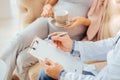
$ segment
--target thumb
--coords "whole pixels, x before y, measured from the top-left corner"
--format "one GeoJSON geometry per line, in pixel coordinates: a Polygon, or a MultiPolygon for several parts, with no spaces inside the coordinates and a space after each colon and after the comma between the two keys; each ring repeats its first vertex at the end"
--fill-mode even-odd
{"type": "Polygon", "coordinates": [[[48,65],[52,65],[54,62],[51,60],[47,58],[45,60],[45,64],[48,65]]]}

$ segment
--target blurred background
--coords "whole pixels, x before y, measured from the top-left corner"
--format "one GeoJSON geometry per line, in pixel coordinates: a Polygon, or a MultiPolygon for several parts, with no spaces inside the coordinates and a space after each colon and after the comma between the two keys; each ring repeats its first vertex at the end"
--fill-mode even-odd
{"type": "Polygon", "coordinates": [[[19,30],[18,15],[19,15],[18,12],[18,8],[16,4],[16,0],[0,0],[0,52],[4,47],[4,46],[8,44],[4,44],[8,42],[13,35],[15,35],[15,32],[16,34],[19,30]]]}

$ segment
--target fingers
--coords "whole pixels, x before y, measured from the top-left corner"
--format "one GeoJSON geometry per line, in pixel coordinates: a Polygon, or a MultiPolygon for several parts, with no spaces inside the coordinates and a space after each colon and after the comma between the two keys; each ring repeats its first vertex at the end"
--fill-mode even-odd
{"type": "Polygon", "coordinates": [[[65,27],[63,28],[70,29],[77,27],[76,24],[76,23],[71,24],[73,25],[67,26],[63,26],[65,27]]]}
{"type": "Polygon", "coordinates": [[[53,9],[49,10],[48,17],[53,17],[53,10],[51,10],[53,9]]]}
{"type": "Polygon", "coordinates": [[[44,11],[43,13],[42,11],[41,17],[53,17],[53,13],[52,12],[44,11]]]}
{"type": "MultiPolygon", "coordinates": [[[[57,36],[61,34],[64,33],[64,32],[55,32],[48,35],[48,37],[52,37],[53,40],[54,38],[60,38],[60,37],[63,37],[68,34],[66,34],[62,36],[57,36]]],[[[65,32],[65,33],[67,33],[65,32]]]]}
{"type": "Polygon", "coordinates": [[[55,36],[64,32],[55,32],[50,34],[49,33],[48,37],[53,36],[55,36]]]}
{"type": "Polygon", "coordinates": [[[58,45],[58,41],[52,40],[52,45],[53,43],[56,48],[58,45]]]}
{"type": "Polygon", "coordinates": [[[53,41],[52,39],[51,44],[56,47],[57,47],[57,41],[53,41]]]}
{"type": "Polygon", "coordinates": [[[48,66],[44,61],[43,66],[45,69],[49,68],[49,64],[48,66]]]}
{"type": "Polygon", "coordinates": [[[43,17],[45,17],[48,13],[48,11],[47,10],[43,10],[42,14],[40,15],[43,17]]]}
{"type": "Polygon", "coordinates": [[[74,18],[70,20],[69,19],[68,26],[67,25],[63,27],[69,29],[77,27],[77,26],[75,25],[79,23],[77,21],[78,17],[76,17],[74,18]]]}
{"type": "Polygon", "coordinates": [[[54,41],[64,42],[66,38],[68,35],[65,35],[61,37],[57,36],[53,36],[52,39],[54,41]]]}
{"type": "Polygon", "coordinates": [[[54,62],[51,60],[47,58],[45,60],[45,64],[50,65],[52,65],[54,62]]]}
{"type": "Polygon", "coordinates": [[[50,68],[54,65],[54,62],[47,58],[46,58],[44,62],[43,61],[43,65],[46,70],[50,68]]]}
{"type": "Polygon", "coordinates": [[[80,24],[77,20],[73,22],[72,25],[68,26],[63,27],[65,28],[70,29],[72,28],[75,28],[80,26],[80,24]]]}
{"type": "Polygon", "coordinates": [[[48,4],[43,7],[43,11],[41,15],[43,17],[52,17],[53,15],[53,10],[51,5],[48,4]]]}
{"type": "Polygon", "coordinates": [[[70,29],[76,27],[72,25],[70,26],[66,26],[63,28],[70,29]]]}
{"type": "Polygon", "coordinates": [[[68,40],[70,39],[69,35],[66,34],[62,36],[58,36],[64,32],[55,32],[49,35],[51,37],[52,41],[56,46],[57,47],[61,47],[61,45],[65,44],[67,41],[68,40]]]}

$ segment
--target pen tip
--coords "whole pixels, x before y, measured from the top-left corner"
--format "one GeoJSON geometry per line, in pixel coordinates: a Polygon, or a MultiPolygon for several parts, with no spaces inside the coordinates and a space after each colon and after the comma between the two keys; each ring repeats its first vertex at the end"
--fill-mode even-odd
{"type": "Polygon", "coordinates": [[[48,37],[48,40],[51,40],[51,37],[48,37]]]}

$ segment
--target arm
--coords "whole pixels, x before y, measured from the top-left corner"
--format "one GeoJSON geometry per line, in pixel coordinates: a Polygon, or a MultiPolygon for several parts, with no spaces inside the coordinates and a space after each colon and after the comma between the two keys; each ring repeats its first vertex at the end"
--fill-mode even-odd
{"type": "Polygon", "coordinates": [[[71,25],[69,26],[65,26],[65,28],[74,28],[82,26],[87,26],[88,27],[91,23],[91,22],[88,18],[82,17],[78,16],[80,17],[76,17],[71,20],[70,19],[71,25]]]}
{"type": "Polygon", "coordinates": [[[79,51],[80,53],[80,57],[82,61],[91,60],[106,60],[108,51],[110,51],[114,46],[114,45],[119,37],[120,33],[119,31],[118,33],[115,37],[107,39],[94,42],[87,41],[81,42],[83,41],[77,41],[76,40],[75,47],[73,47],[74,52],[75,51],[79,51]]]}
{"type": "Polygon", "coordinates": [[[85,42],[79,41],[75,41],[75,43],[73,49],[73,55],[76,55],[75,51],[76,53],[76,51],[79,52],[79,55],[81,59],[81,61],[94,60],[106,60],[108,51],[111,49],[112,49],[114,42],[114,38],[110,38],[108,39],[94,42],[90,41],[83,41],[85,42]]]}
{"type": "Polygon", "coordinates": [[[82,73],[70,72],[65,72],[63,68],[60,64],[54,62],[48,59],[47,59],[44,61],[44,65],[45,73],[49,76],[56,80],[82,80],[80,79],[89,80],[93,80],[94,78],[94,76],[84,75],[80,74],[82,73]],[[81,77],[82,77],[82,78],[81,79],[81,77]]]}
{"type": "MultiPolygon", "coordinates": [[[[82,75],[78,74],[80,73],[70,72],[62,72],[59,77],[59,80],[82,80],[80,79],[85,80],[120,80],[120,75],[119,77],[120,71],[119,67],[120,69],[120,48],[119,50],[120,46],[117,46],[117,47],[112,51],[116,53],[112,53],[115,55],[111,56],[112,57],[108,59],[109,63],[108,61],[107,65],[106,65],[105,61],[104,63],[106,66],[107,67],[101,66],[101,67],[105,67],[103,68],[102,68],[101,72],[98,73],[98,75],[94,76],[87,75],[89,76],[85,75],[80,74],[82,75]]],[[[97,68],[101,68],[100,67],[101,63],[100,64],[96,64],[98,65],[97,68]]],[[[119,44],[120,45],[120,41],[119,44]]]]}
{"type": "MultiPolygon", "coordinates": [[[[120,48],[119,50],[120,46],[120,42],[118,42],[119,44],[117,44],[115,48],[113,48],[114,42],[115,44],[117,39],[118,40],[119,35],[114,38],[112,38],[100,41],[94,42],[83,42],[82,44],[82,42],[75,44],[74,49],[74,50],[78,50],[79,51],[84,53],[82,53],[80,54],[82,59],[82,54],[83,55],[85,54],[87,55],[83,56],[84,57],[89,55],[90,57],[90,55],[96,57],[93,55],[93,51],[94,52],[98,52],[100,54],[97,54],[97,55],[101,56],[101,53],[102,51],[105,55],[109,51],[113,49],[112,53],[113,52],[116,54],[110,54],[113,56],[109,57],[111,56],[108,57],[108,62],[106,67],[101,70],[102,71],[98,74],[98,76],[83,75],[83,74],[72,72],[67,72],[63,71],[63,67],[61,70],[61,66],[59,69],[59,67],[55,67],[56,65],[54,64],[54,68],[46,68],[49,69],[51,73],[47,72],[48,75],[54,78],[55,76],[55,79],[58,79],[59,76],[59,80],[81,80],[79,79],[88,80],[100,80],[98,79],[105,80],[119,80],[120,78],[119,76],[120,72],[119,67],[120,69],[120,48]],[[90,51],[91,54],[86,54],[85,52],[89,53],[88,52],[90,51]],[[99,75],[100,73],[101,75],[100,77],[99,75]],[[56,75],[57,72],[57,77],[56,75]],[[84,49],[85,47],[85,51],[84,49]]],[[[48,36],[52,36],[53,41],[56,45],[57,46],[64,51],[64,50],[69,51],[71,51],[69,47],[69,46],[74,45],[73,42],[67,43],[72,40],[68,38],[70,37],[67,35],[60,37],[54,36],[62,33],[58,32],[56,33],[54,33],[48,36]]],[[[60,66],[62,65],[58,65],[60,66]]],[[[95,54],[96,56],[96,54],[94,53],[95,54]]],[[[102,56],[103,57],[105,56],[102,56]]]]}
{"type": "Polygon", "coordinates": [[[62,33],[60,32],[56,32],[49,35],[52,36],[52,40],[55,45],[57,45],[58,48],[66,52],[73,52],[73,54],[71,53],[73,56],[75,53],[75,56],[77,51],[77,55],[80,57],[81,61],[94,60],[106,60],[106,56],[109,50],[112,49],[113,45],[115,41],[116,37],[115,38],[111,38],[104,40],[94,42],[90,41],[83,41],[85,42],[81,41],[75,41],[75,42],[71,40],[69,36],[67,35],[60,37],[55,36],[55,35],[60,34],[62,33]]]}
{"type": "Polygon", "coordinates": [[[89,80],[93,80],[94,78],[94,76],[84,75],[80,74],[82,73],[70,72],[65,72],[62,66],[58,63],[54,62],[49,59],[47,59],[44,61],[44,65],[45,73],[46,74],[56,80],[82,80],[80,79],[89,80]],[[81,77],[82,77],[82,78],[81,79],[81,77]]]}
{"type": "Polygon", "coordinates": [[[45,4],[46,5],[47,4],[51,4],[49,5],[53,6],[59,1],[57,0],[47,0],[45,4]]]}
{"type": "Polygon", "coordinates": [[[88,26],[90,25],[91,21],[87,18],[85,18],[84,21],[83,25],[88,26]]]}
{"type": "Polygon", "coordinates": [[[63,69],[63,67],[62,69],[60,63],[58,67],[58,64],[53,63],[51,64],[55,66],[50,66],[46,68],[45,67],[46,73],[46,74],[55,79],[62,80],[82,80],[80,79],[85,80],[120,80],[120,75],[119,77],[120,71],[119,69],[120,67],[119,63],[120,65],[120,48],[119,50],[120,46],[119,48],[114,50],[117,50],[114,52],[117,52],[113,58],[111,58],[111,62],[109,59],[109,62],[106,67],[101,70],[101,72],[97,73],[99,74],[95,76],[89,75],[85,75],[80,73],[72,72],[65,72],[63,69]]]}

